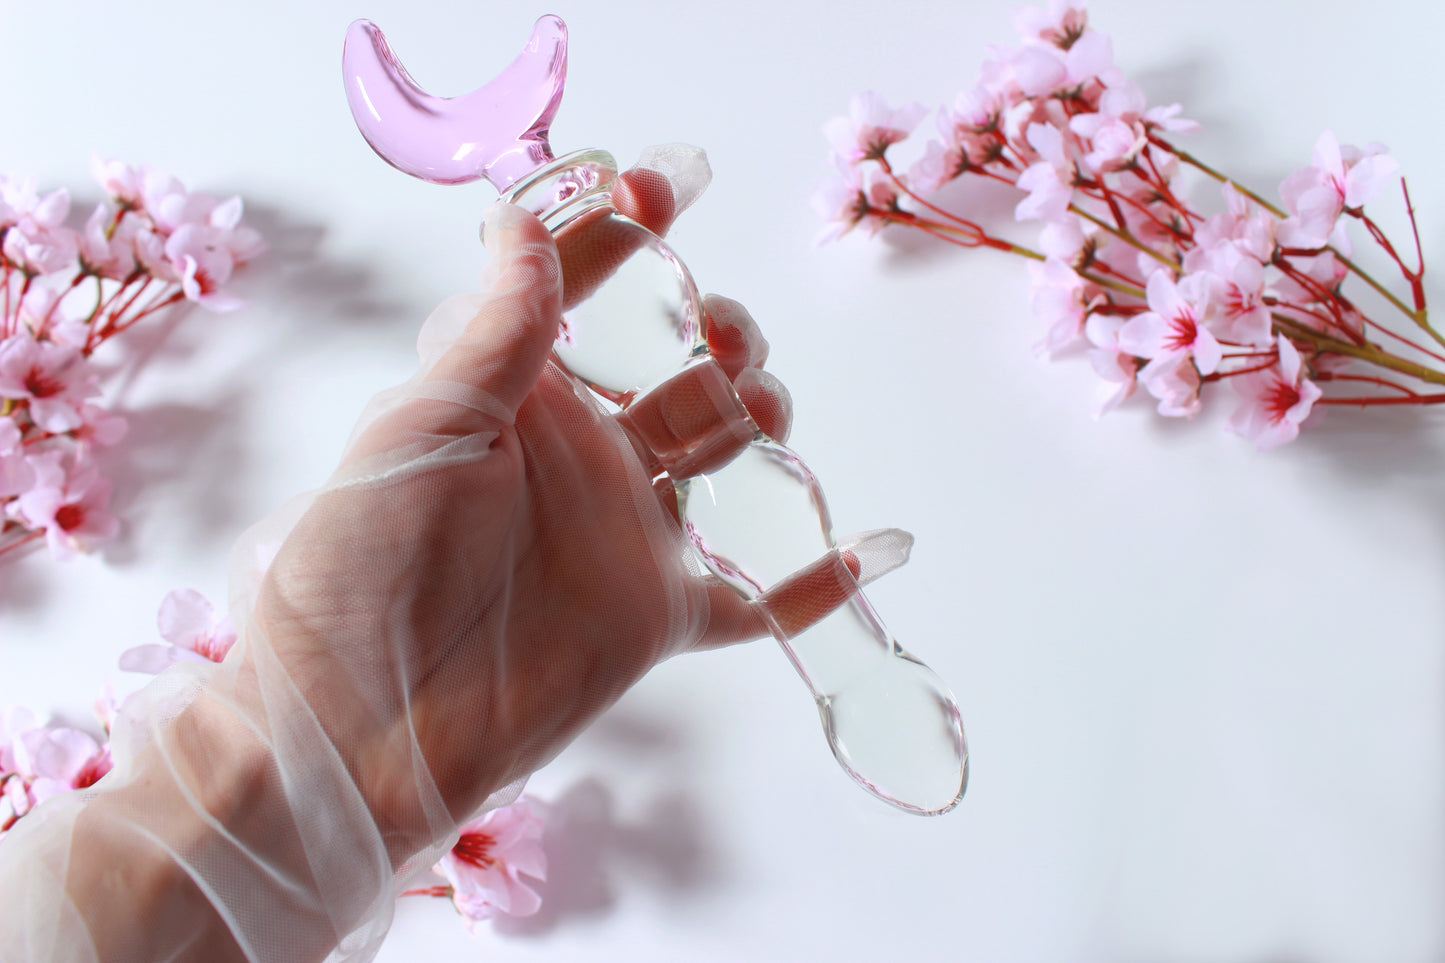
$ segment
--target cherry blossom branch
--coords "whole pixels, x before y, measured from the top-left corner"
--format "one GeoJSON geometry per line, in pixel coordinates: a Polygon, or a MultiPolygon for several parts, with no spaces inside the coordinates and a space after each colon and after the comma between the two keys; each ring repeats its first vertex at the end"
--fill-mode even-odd
{"type": "Polygon", "coordinates": [[[5,291],[0,333],[0,509],[10,541],[0,548],[0,557],[43,538],[57,557],[66,558],[114,535],[119,523],[109,512],[111,482],[100,473],[95,452],[121,440],[126,422],[100,405],[102,378],[90,359],[100,344],[188,300],[213,310],[229,310],[241,304],[224,291],[235,269],[260,253],[263,246],[256,232],[241,223],[242,201],[189,192],[168,174],[98,160],[91,166],[107,195],[82,230],[69,225],[69,194],[62,189],[40,198],[28,183],[0,177],[0,253],[5,291]],[[92,304],[77,294],[93,278],[96,288],[92,304]]]}
{"type": "Polygon", "coordinates": [[[1126,231],[1118,229],[1076,205],[1071,204],[1068,209],[1073,214],[1097,226],[1106,232],[1172,270],[1178,270],[1180,266],[1179,262],[1169,258],[1136,238],[1126,231]]]}
{"type": "Polygon", "coordinates": [[[1372,346],[1355,344],[1337,339],[1313,330],[1278,313],[1273,315],[1276,327],[1292,340],[1311,344],[1321,351],[1348,356],[1434,384],[1445,385],[1445,371],[1438,371],[1388,353],[1372,346]]]}
{"type": "Polygon", "coordinates": [[[1372,384],[1399,391],[1408,397],[1417,399],[1425,397],[1407,386],[1381,378],[1340,373],[1324,372],[1315,374],[1315,379],[1319,381],[1348,381],[1372,384]]]}
{"type": "Polygon", "coordinates": [[[1020,15],[1021,45],[994,49],[978,85],[938,112],[937,135],[906,173],[889,159],[890,148],[908,138],[927,112],[920,104],[894,109],[875,94],[863,94],[824,128],[839,176],[815,194],[814,205],[832,224],[824,239],[837,239],[859,225],[870,235],[899,225],[962,247],[992,247],[1030,259],[1031,307],[1048,328],[1044,351],[1079,345],[1111,388],[1101,412],[1145,388],[1166,417],[1188,417],[1200,411],[1205,393],[1231,389],[1240,404],[1227,424],[1265,450],[1294,439],[1326,383],[1352,381],[1399,394],[1349,404],[1438,403],[1430,396],[1368,372],[1343,374],[1341,367],[1350,363],[1429,384],[1445,384],[1445,337],[1427,322],[1419,223],[1402,180],[1417,262],[1411,265],[1364,208],[1390,184],[1400,166],[1380,148],[1342,145],[1327,131],[1315,144],[1312,160],[1279,185],[1281,203],[1273,203],[1171,142],[1196,125],[1179,117],[1180,106],[1150,107],[1143,93],[1113,62],[1110,41],[1090,28],[1082,1],[1070,0],[1020,15]],[[1039,242],[1032,248],[996,239],[966,205],[955,211],[934,198],[941,187],[966,175],[1009,184],[1021,193],[1014,219],[1043,223],[1039,242]],[[1343,253],[1355,222],[1394,263],[1411,289],[1413,308],[1343,253]],[[1218,181],[1224,209],[1215,214],[1195,207],[1172,182],[1185,166],[1218,181]],[[1353,274],[1393,308],[1383,319],[1360,310],[1343,287],[1353,274]],[[1397,310],[1430,336],[1419,339],[1393,319],[1397,310]]]}
{"type": "MultiPolygon", "coordinates": [[[[1392,292],[1356,263],[1332,246],[1321,248],[1330,251],[1347,268],[1402,313],[1424,329],[1441,345],[1445,347],[1445,338],[1428,325],[1425,317],[1423,301],[1423,286],[1416,289],[1418,309],[1412,310],[1392,292]]],[[[1227,184],[1281,220],[1287,219],[1287,214],[1257,194],[1192,155],[1161,139],[1156,142],[1174,153],[1184,162],[1192,166],[1221,183],[1227,184]]],[[[1409,208],[1408,192],[1406,198],[1412,228],[1415,224],[1413,208],[1409,208]]],[[[1420,271],[1423,274],[1423,254],[1421,254],[1420,271]]],[[[1418,249],[1418,228],[1415,229],[1418,249]]]]}

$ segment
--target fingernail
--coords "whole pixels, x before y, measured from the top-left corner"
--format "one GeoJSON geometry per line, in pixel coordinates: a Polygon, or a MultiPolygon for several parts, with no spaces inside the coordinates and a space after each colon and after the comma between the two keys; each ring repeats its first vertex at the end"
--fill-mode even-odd
{"type": "Polygon", "coordinates": [[[914,539],[912,534],[900,529],[890,528],[860,533],[844,539],[838,546],[840,553],[853,558],[854,563],[848,567],[861,587],[906,563],[913,547],[914,539]]]}
{"type": "Polygon", "coordinates": [[[485,249],[496,258],[506,257],[514,246],[520,219],[526,216],[522,210],[514,205],[497,201],[487,211],[482,222],[481,237],[485,249]]]}
{"type": "Polygon", "coordinates": [[[642,153],[637,166],[657,171],[665,176],[671,184],[676,202],[674,216],[679,215],[701,195],[711,181],[712,173],[705,151],[689,144],[669,144],[646,148],[642,153]]]}

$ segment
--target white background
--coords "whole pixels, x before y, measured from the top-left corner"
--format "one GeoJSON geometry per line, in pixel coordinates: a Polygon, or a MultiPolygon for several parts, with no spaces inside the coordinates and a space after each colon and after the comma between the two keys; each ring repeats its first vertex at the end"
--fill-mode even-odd
{"type": "MultiPolygon", "coordinates": [[[[95,201],[86,166],[91,151],[170,169],[194,188],[241,196],[273,248],[241,285],[250,308],[229,316],[195,313],[135,341],[149,362],[114,398],[134,426],[118,476],[124,536],[100,555],[61,567],[40,553],[0,567],[0,698],[80,719],[105,678],[123,648],[154,640],[155,609],[168,589],[188,585],[223,599],[226,548],[247,524],[326,477],[365,398],[410,372],[415,326],[443,296],[473,287],[483,256],[474,234],[489,188],[433,188],[386,168],[355,134],[341,91],[339,45],[351,18],[376,19],[419,81],[442,95],[468,91],[512,59],[540,13],[559,12],[572,28],[571,82],[553,136],[559,150],[605,146],[626,162],[647,144],[684,139],[709,149],[716,181],[673,238],[703,286],[745,300],[763,324],[798,411],[792,442],[824,480],[840,532],[895,525],[918,534],[913,562],[869,591],[894,633],[953,684],[974,753],[970,793],[956,813],[932,820],[899,815],[858,792],[831,762],[807,694],[771,643],[674,661],[658,669],[531,785],[554,808],[543,913],[469,937],[445,901],[406,900],[382,960],[922,960],[1193,963],[1421,963],[1445,959],[1445,498],[1445,423],[1435,410],[1334,411],[1298,443],[1268,456],[1221,430],[1226,404],[1189,423],[1164,423],[1144,403],[1092,422],[1095,379],[1084,362],[1038,362],[1024,269],[1000,254],[854,239],[817,251],[809,194],[827,170],[819,126],[861,89],[939,105],[973,83],[987,43],[1014,43],[1007,2],[559,2],[550,8],[484,2],[0,2],[0,166],[95,201]]],[[[1319,131],[1388,143],[1409,174],[1428,252],[1445,250],[1445,193],[1436,70],[1443,8],[1402,0],[1347,6],[1295,0],[1097,0],[1092,18],[1156,104],[1180,100],[1205,127],[1188,145],[1268,193],[1308,156],[1319,131]]]]}

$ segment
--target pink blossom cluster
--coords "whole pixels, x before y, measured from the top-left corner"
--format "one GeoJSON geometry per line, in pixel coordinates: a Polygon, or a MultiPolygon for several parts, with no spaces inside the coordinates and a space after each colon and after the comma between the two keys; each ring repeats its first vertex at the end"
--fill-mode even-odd
{"type": "Polygon", "coordinates": [[[1083,351],[1104,383],[1095,414],[1111,410],[1142,387],[1167,417],[1199,413],[1207,386],[1228,382],[1236,403],[1227,425],[1265,450],[1294,439],[1316,404],[1445,403],[1445,393],[1423,394],[1422,385],[1445,385],[1445,340],[1427,321],[1417,234],[1415,268],[1409,267],[1363,207],[1398,179],[1398,164],[1379,146],[1342,146],[1329,131],[1319,137],[1311,162],[1282,182],[1278,206],[1248,191],[1173,144],[1172,138],[1197,126],[1181,118],[1179,105],[1149,107],[1143,91],[1116,66],[1109,36],[1090,28],[1084,4],[1075,0],[1053,0],[1047,10],[1027,8],[1014,17],[1023,42],[1012,49],[993,49],[978,84],[936,114],[936,130],[907,172],[895,169],[888,152],[909,138],[927,113],[920,105],[894,109],[874,93],[855,97],[848,115],[825,125],[837,173],[815,194],[814,205],[829,222],[824,241],[858,228],[871,235],[889,224],[916,229],[960,246],[993,248],[1031,258],[1031,308],[1046,329],[1041,352],[1083,351]],[[982,224],[929,200],[945,184],[967,177],[1002,182],[1021,191],[1014,219],[1041,223],[1036,249],[991,234],[982,224]],[[1414,302],[1407,304],[1354,264],[1349,224],[1361,225],[1398,268],[1414,302]],[[1366,314],[1343,287],[1352,273],[1404,316],[1404,334],[1366,314]],[[1188,200],[1178,175],[1187,168],[1223,183],[1218,210],[1204,214],[1188,200]],[[1326,381],[1356,388],[1346,397],[1323,397],[1326,381]]]}
{"type": "Polygon", "coordinates": [[[111,484],[98,469],[96,452],[119,441],[125,433],[126,421],[100,404],[101,376],[91,357],[101,344],[147,318],[186,300],[223,312],[241,305],[225,288],[235,270],[263,250],[258,233],[241,223],[242,200],[190,192],[177,180],[164,172],[95,159],[91,169],[107,195],[80,226],[70,226],[70,197],[64,188],[40,196],[32,182],[0,176],[0,405],[0,554],[44,538],[55,556],[64,558],[116,534],[117,522],[108,512],[111,484]]]}
{"type": "MultiPolygon", "coordinates": [[[[0,839],[35,806],[51,797],[93,785],[112,768],[108,739],[103,742],[83,730],[60,725],[44,725],[29,709],[12,705],[0,712],[0,839]]],[[[114,703],[107,696],[95,705],[108,737],[110,721],[114,718],[114,703]]]]}
{"type": "MultiPolygon", "coordinates": [[[[12,705],[0,713],[0,837],[37,804],[53,796],[93,785],[113,767],[108,735],[124,702],[117,701],[109,684],[93,708],[103,728],[104,740],[82,730],[58,724],[43,724],[32,710],[12,705]]],[[[221,661],[237,640],[229,619],[216,613],[211,603],[197,591],[185,589],[170,592],[161,603],[157,622],[164,645],[142,645],[123,652],[119,661],[122,670],[156,674],[174,662],[185,660],[221,661]]]]}
{"type": "MultiPolygon", "coordinates": [[[[498,915],[525,916],[538,912],[542,898],[524,876],[541,882],[547,878],[547,861],[541,843],[545,822],[539,802],[524,795],[511,805],[492,810],[461,825],[457,841],[432,870],[447,882],[404,894],[450,898],[470,931],[480,922],[498,915]]],[[[82,730],[58,724],[43,724],[31,710],[15,705],[0,711],[0,839],[36,805],[51,797],[93,785],[113,767],[109,739],[113,723],[123,706],[108,687],[94,707],[105,734],[101,740],[82,730]]],[[[203,595],[191,588],[171,591],[161,603],[156,623],[163,644],[145,644],[128,649],[118,658],[121,670],[155,675],[179,661],[222,662],[238,641],[234,624],[203,595]]]]}

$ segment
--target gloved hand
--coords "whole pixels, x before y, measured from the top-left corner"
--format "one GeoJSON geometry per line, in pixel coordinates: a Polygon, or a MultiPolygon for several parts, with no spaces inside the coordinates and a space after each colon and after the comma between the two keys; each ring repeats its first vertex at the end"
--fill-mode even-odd
{"type": "MultiPolygon", "coordinates": [[[[230,606],[241,639],[221,666],[174,666],[127,708],[114,740],[117,770],[94,788],[36,809],[0,847],[0,892],[28,894],[0,924],[0,960],[24,960],[265,960],[369,959],[386,931],[397,887],[452,845],[456,826],[489,802],[500,804],[654,665],[679,652],[761,637],[767,628],[746,602],[695,566],[666,490],[659,496],[617,419],[548,358],[562,313],[562,274],[568,258],[618,264],[627,250],[559,251],[540,222],[519,209],[500,205],[489,212],[484,233],[493,256],[481,294],[451,299],[434,312],[421,333],[422,368],[410,382],[373,400],[328,485],[253,529],[237,548],[230,606]]],[[[785,438],[791,405],[782,386],[760,370],[767,346],[742,307],[723,299],[707,299],[711,347],[762,429],[785,438]]],[[[652,155],[668,174],[643,166],[623,175],[614,194],[618,209],[661,234],[707,182],[705,159],[673,150],[652,155]]]]}

